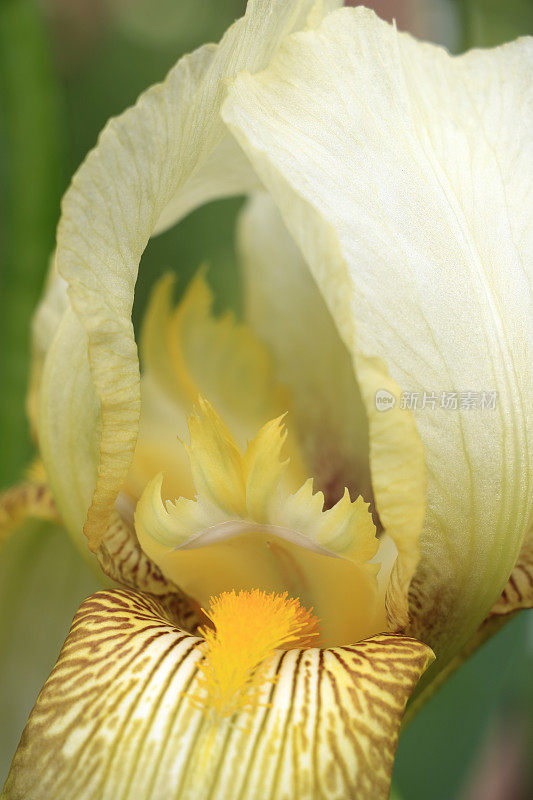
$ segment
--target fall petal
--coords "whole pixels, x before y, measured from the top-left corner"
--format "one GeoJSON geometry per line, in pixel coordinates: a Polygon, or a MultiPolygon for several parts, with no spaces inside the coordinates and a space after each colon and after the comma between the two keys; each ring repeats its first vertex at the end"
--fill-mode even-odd
{"type": "Polygon", "coordinates": [[[516,564],[504,588],[500,597],[492,609],[491,615],[505,615],[520,609],[533,608],[533,536],[531,532],[524,543],[516,564]]]}
{"type": "MultiPolygon", "coordinates": [[[[455,58],[436,46],[421,43],[387,25],[366,9],[343,9],[328,16],[318,29],[289,36],[265,73],[238,76],[222,113],[280,208],[285,222],[308,262],[342,337],[353,356],[380,360],[398,391],[391,394],[398,410],[401,392],[426,394],[430,402],[412,413],[424,450],[428,483],[425,521],[420,540],[422,556],[415,579],[416,601],[411,607],[414,634],[432,644],[444,662],[467,640],[490,611],[515,564],[531,520],[531,454],[527,440],[526,398],[531,396],[527,332],[530,328],[531,307],[526,265],[533,261],[530,224],[531,190],[532,41],[526,38],[493,50],[471,52],[455,58]],[[463,406],[454,411],[440,405],[444,392],[456,392],[463,406]],[[483,392],[498,402],[481,407],[483,392]],[[478,407],[468,407],[469,393],[473,391],[478,407]]],[[[393,513],[402,479],[391,493],[381,476],[370,433],[370,461],[377,508],[383,520],[393,513]]],[[[377,420],[375,392],[365,392],[364,375],[359,377],[367,411],[377,420]]],[[[424,485],[421,459],[415,485],[424,485]]],[[[379,446],[395,448],[394,439],[379,446]]]]}
{"type": "Polygon", "coordinates": [[[205,620],[198,606],[193,602],[177,587],[162,574],[158,567],[144,552],[141,548],[135,531],[122,517],[118,512],[114,511],[97,553],[97,558],[102,571],[115,582],[123,587],[130,588],[156,599],[179,624],[190,631],[195,630],[205,620]]]}
{"type": "Polygon", "coordinates": [[[10,533],[17,528],[28,518],[39,519],[56,522],[60,521],[53,496],[48,486],[43,483],[33,483],[29,482],[15,486],[0,493],[0,546],[10,533]]]}
{"type": "Polygon", "coordinates": [[[277,800],[289,794],[296,800],[356,796],[362,800],[387,800],[400,722],[407,699],[433,655],[429,648],[413,639],[391,635],[377,636],[348,648],[276,651],[269,665],[259,704],[216,721],[195,697],[200,692],[197,669],[204,641],[179,629],[158,602],[134,593],[120,590],[95,594],[81,606],[56,666],[41,693],[24,732],[2,795],[3,800],[51,800],[97,798],[103,800],[201,799],[277,800]]]}

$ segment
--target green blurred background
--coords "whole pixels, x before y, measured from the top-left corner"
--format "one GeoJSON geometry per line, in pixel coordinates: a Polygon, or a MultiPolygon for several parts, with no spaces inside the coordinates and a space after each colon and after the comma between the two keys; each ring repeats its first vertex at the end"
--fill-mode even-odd
{"type": "MultiPolygon", "coordinates": [[[[40,293],[53,243],[61,196],[73,172],[94,143],[105,121],[131,104],[146,86],[161,79],[181,54],[218,36],[245,8],[242,0],[0,0],[0,488],[18,481],[31,460],[33,452],[26,421],[24,403],[28,370],[31,315],[40,293]]],[[[533,626],[530,611],[516,617],[449,680],[405,731],[398,752],[394,786],[404,800],[519,800],[510,778],[500,793],[493,793],[503,773],[520,771],[520,762],[533,756],[526,725],[533,715],[533,626]],[[481,780],[502,761],[488,791],[481,780]]],[[[0,561],[0,787],[35,696],[52,667],[79,602],[100,585],[62,531],[50,525],[31,523],[5,544],[0,561]]],[[[143,257],[133,317],[137,325],[154,279],[170,268],[177,271],[182,288],[200,263],[207,262],[219,307],[240,307],[238,272],[234,249],[234,222],[240,200],[212,203],[191,215],[174,229],[152,241],[143,257]]],[[[533,31],[533,1],[525,0],[381,0],[372,4],[382,16],[396,17],[400,27],[459,52],[470,46],[489,46],[533,31]]]]}

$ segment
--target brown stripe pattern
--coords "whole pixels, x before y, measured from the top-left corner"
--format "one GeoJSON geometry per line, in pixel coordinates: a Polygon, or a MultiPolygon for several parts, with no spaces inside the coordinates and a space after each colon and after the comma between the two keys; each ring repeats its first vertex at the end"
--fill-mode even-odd
{"type": "Polygon", "coordinates": [[[523,546],[516,564],[500,597],[492,610],[491,614],[502,615],[521,609],[533,607],[533,532],[530,533],[523,546]]]}
{"type": "Polygon", "coordinates": [[[122,586],[143,592],[157,599],[165,608],[175,623],[189,632],[194,632],[199,625],[205,623],[205,617],[193,602],[173,583],[164,576],[159,568],[141,549],[136,533],[122,518],[118,512],[114,511],[97,553],[99,564],[105,574],[122,586]]]}
{"type": "Polygon", "coordinates": [[[1,800],[233,800],[387,800],[398,732],[406,701],[432,656],[430,649],[416,640],[392,634],[377,636],[346,648],[279,651],[273,656],[261,703],[254,709],[217,722],[188,699],[197,692],[197,665],[203,641],[176,628],[159,602],[128,590],[99,592],[81,605],[57,664],[40,695],[24,732],[1,800]]]}
{"type": "Polygon", "coordinates": [[[0,543],[15,529],[28,518],[33,518],[61,522],[51,491],[45,483],[33,483],[29,482],[12,487],[0,494],[0,543]]]}

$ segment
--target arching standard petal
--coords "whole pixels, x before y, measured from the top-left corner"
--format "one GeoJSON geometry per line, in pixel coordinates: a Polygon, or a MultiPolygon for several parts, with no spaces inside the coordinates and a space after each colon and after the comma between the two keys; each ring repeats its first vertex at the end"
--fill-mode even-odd
{"type": "MultiPolygon", "coordinates": [[[[531,396],[531,360],[527,335],[531,321],[530,286],[526,272],[533,261],[531,236],[532,176],[533,42],[526,39],[489,51],[473,51],[455,59],[441,49],[399,33],[366,9],[344,9],[329,15],[318,29],[289,37],[267,71],[257,76],[241,75],[232,88],[223,114],[282,211],[285,222],[304,254],[351,353],[379,358],[405,396],[394,396],[396,407],[420,401],[413,415],[424,449],[428,479],[427,506],[421,540],[422,558],[413,587],[411,631],[432,644],[444,661],[465,642],[490,611],[515,563],[531,517],[531,451],[528,445],[526,399],[531,396]],[[454,409],[447,393],[455,393],[459,406],[454,409]]],[[[377,507],[386,526],[402,482],[391,492],[371,445],[370,460],[377,507]]],[[[367,410],[376,416],[375,391],[365,393],[365,375],[358,371],[367,410]]]]}
{"type": "Polygon", "coordinates": [[[241,214],[238,233],[239,246],[245,280],[245,311],[251,327],[266,343],[273,356],[278,380],[290,388],[294,416],[289,419],[290,427],[296,426],[303,444],[308,474],[313,476],[315,489],[324,491],[327,507],[338,501],[347,486],[353,498],[360,494],[371,501],[366,413],[359,393],[351,356],[342,340],[324,300],[297,246],[288,232],[272,199],[265,193],[252,197],[241,214]]]}
{"type": "Polygon", "coordinates": [[[399,554],[387,592],[387,610],[392,630],[404,627],[408,623],[407,592],[420,556],[419,539],[424,514],[426,485],[422,446],[412,418],[399,408],[387,406],[386,414],[376,407],[376,391],[391,395],[399,390],[382,363],[356,353],[357,377],[353,357],[339,334],[336,323],[300,251],[288,232],[272,200],[266,195],[257,195],[246,206],[240,219],[239,240],[245,275],[247,314],[251,324],[270,346],[281,380],[290,387],[300,438],[304,446],[309,472],[316,478],[316,488],[323,490],[328,506],[337,500],[347,486],[354,497],[359,493],[372,503],[375,490],[380,499],[381,521],[394,539],[399,554]],[[370,484],[369,453],[374,466],[374,490],[370,484]]]}
{"type": "Polygon", "coordinates": [[[209,797],[213,800],[266,800],[356,797],[360,800],[387,800],[400,722],[407,699],[432,656],[428,647],[405,636],[383,635],[346,648],[276,651],[268,665],[259,703],[228,718],[211,717],[195,698],[202,688],[197,669],[204,641],[181,630],[158,603],[131,591],[100,592],[85,601],[75,619],[56,666],[41,693],[24,732],[2,795],[2,800],[158,800],[196,800],[209,797]]]}
{"type": "Polygon", "coordinates": [[[68,307],[67,284],[57,273],[53,259],[52,259],[43,294],[33,316],[32,323],[32,339],[30,376],[27,397],[27,411],[34,439],[38,440],[38,401],[43,369],[46,356],[54,338],[64,313],[68,307]]]}
{"type": "Polygon", "coordinates": [[[101,405],[94,389],[87,358],[87,334],[70,306],[62,317],[45,359],[41,379],[39,394],[38,434],[40,451],[46,470],[46,478],[51,488],[63,522],[82,551],[88,556],[87,544],[83,534],[86,510],[90,504],[97,476],[99,444],[99,424],[101,405]]]}
{"type": "MultiPolygon", "coordinates": [[[[315,25],[326,11],[338,4],[337,0],[251,0],[244,17],[236,22],[226,33],[218,46],[208,45],[179,61],[163,83],[145,92],[135,106],[108,124],[95,147],[75,176],[63,201],[56,256],[58,271],[69,285],[69,299],[88,338],[85,345],[78,339],[72,343],[71,361],[86,362],[88,357],[96,394],[101,403],[101,416],[98,420],[99,463],[95,491],[85,528],[91,546],[95,551],[103,535],[113,503],[131,462],[138,425],[139,409],[139,379],[137,354],[130,317],[139,261],[150,236],[206,200],[248,190],[258,184],[254,174],[229,138],[219,113],[228,82],[243,68],[254,71],[265,67],[287,33],[305,26],[308,20],[315,25]]],[[[59,486],[59,497],[68,495],[69,485],[59,486]]],[[[53,463],[57,450],[51,447],[46,458],[53,463]]],[[[65,474],[62,478],[67,485],[71,478],[65,474]]]]}

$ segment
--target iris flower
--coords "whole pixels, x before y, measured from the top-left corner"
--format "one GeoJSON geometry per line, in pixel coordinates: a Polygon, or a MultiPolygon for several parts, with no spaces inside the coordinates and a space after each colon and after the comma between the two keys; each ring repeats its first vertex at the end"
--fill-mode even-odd
{"type": "Polygon", "coordinates": [[[120,588],[109,588],[85,600],[26,726],[2,796],[6,800],[211,798],[265,799],[386,798],[404,708],[426,666],[412,709],[510,613],[533,604],[533,536],[531,530],[531,450],[527,439],[531,396],[530,308],[533,70],[532,39],[458,57],[399,32],[366,9],[340,8],[336,0],[254,0],[221,40],[181,59],[163,82],[145,92],[134,107],[109,122],[65,194],[52,273],[35,321],[30,413],[46,475],[45,484],[12,490],[3,500],[4,519],[27,513],[57,513],[80,546],[120,588]],[[148,240],[209,199],[248,194],[237,231],[247,294],[245,322],[214,314],[206,273],[200,271],[175,307],[172,277],[155,287],[141,336],[142,379],[131,317],[138,266],[148,240]]]}

